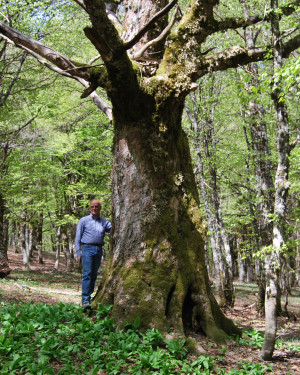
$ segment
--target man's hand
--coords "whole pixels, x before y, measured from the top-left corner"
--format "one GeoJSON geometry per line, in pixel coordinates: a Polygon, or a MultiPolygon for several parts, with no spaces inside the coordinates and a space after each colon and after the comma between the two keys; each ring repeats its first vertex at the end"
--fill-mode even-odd
{"type": "Polygon", "coordinates": [[[78,258],[77,256],[78,263],[81,264],[82,262],[81,260],[81,256],[79,256],[78,258]]]}

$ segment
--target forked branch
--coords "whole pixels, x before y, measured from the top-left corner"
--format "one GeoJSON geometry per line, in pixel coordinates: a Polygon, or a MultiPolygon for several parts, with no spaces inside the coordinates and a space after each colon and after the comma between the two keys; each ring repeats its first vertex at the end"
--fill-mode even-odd
{"type": "Polygon", "coordinates": [[[124,44],[124,49],[127,50],[131,49],[146,33],[146,32],[150,30],[157,20],[166,14],[170,10],[174,7],[178,0],[174,0],[166,6],[161,10],[155,14],[147,24],[129,41],[124,44]]]}
{"type": "MultiPolygon", "coordinates": [[[[2,35],[2,38],[8,42],[13,44],[22,49],[28,53],[36,59],[40,64],[57,73],[63,76],[77,80],[80,83],[87,89],[84,91],[89,90],[87,95],[85,97],[89,96],[96,106],[106,114],[110,121],[112,121],[112,110],[110,106],[103,100],[94,91],[96,87],[91,91],[90,89],[89,82],[88,83],[90,77],[88,71],[89,66],[81,67],[77,69],[70,60],[64,57],[64,64],[60,64],[61,60],[53,57],[49,59],[49,47],[39,43],[39,49],[35,48],[39,53],[33,51],[34,48],[28,48],[31,46],[27,43],[28,47],[16,42],[18,40],[11,40],[13,39],[2,35]],[[70,69],[65,69],[65,62],[67,62],[69,66],[73,67],[70,69]],[[55,65],[51,64],[52,60],[55,64],[58,60],[59,63],[55,65]],[[61,66],[64,68],[62,70],[61,66]],[[46,50],[48,53],[45,53],[46,50]],[[47,56],[44,58],[43,56],[47,56]]],[[[52,50],[52,55],[57,54],[59,58],[61,55],[56,52],[52,50]]],[[[25,38],[32,39],[27,37],[25,38]]],[[[33,41],[37,43],[39,42],[33,41]]]]}
{"type": "Polygon", "coordinates": [[[177,4],[171,20],[167,27],[166,27],[158,37],[152,40],[147,43],[136,53],[132,56],[130,57],[134,60],[136,60],[140,58],[149,47],[154,45],[158,43],[160,41],[166,36],[173,26],[176,20],[177,13],[179,8],[177,4]]]}

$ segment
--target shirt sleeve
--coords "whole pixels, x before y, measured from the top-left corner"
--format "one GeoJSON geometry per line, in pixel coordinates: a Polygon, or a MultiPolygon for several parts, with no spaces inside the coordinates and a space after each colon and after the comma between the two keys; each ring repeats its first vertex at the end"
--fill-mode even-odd
{"type": "Polygon", "coordinates": [[[111,222],[107,220],[106,223],[105,228],[105,232],[110,233],[112,227],[111,222]]]}
{"type": "Polygon", "coordinates": [[[83,223],[82,219],[80,219],[77,226],[75,238],[75,245],[77,257],[81,256],[81,240],[83,232],[83,223]]]}

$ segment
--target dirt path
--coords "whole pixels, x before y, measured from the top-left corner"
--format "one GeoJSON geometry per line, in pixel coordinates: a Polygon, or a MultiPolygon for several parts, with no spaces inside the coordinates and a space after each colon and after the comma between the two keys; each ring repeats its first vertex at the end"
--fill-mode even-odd
{"type": "MultiPolygon", "coordinates": [[[[60,302],[80,304],[81,282],[81,276],[79,271],[69,273],[65,273],[65,261],[62,255],[60,259],[59,271],[54,272],[55,254],[44,253],[44,265],[38,264],[36,258],[32,262],[32,271],[24,270],[21,255],[9,252],[9,261],[12,272],[6,279],[0,279],[0,302],[15,303],[25,302],[53,304],[60,302]]],[[[264,328],[264,319],[257,315],[254,304],[256,288],[255,284],[242,284],[236,283],[236,301],[234,309],[226,309],[225,314],[232,319],[243,329],[253,329],[263,332],[264,328]]],[[[193,335],[198,341],[204,352],[212,356],[221,356],[222,360],[217,365],[227,371],[233,368],[239,368],[238,362],[245,362],[256,363],[260,362],[260,348],[238,344],[234,341],[230,342],[226,349],[217,346],[201,335],[193,335]]],[[[285,343],[291,343],[299,348],[300,344],[300,288],[293,290],[293,294],[289,299],[289,305],[290,319],[282,317],[278,319],[279,326],[278,333],[279,339],[285,343]]],[[[278,375],[300,375],[300,352],[284,346],[275,350],[272,373],[278,375]]],[[[269,367],[269,362],[264,362],[269,367]]]]}
{"type": "Polygon", "coordinates": [[[69,273],[65,273],[65,263],[64,256],[61,256],[60,259],[58,271],[54,270],[55,260],[55,254],[47,253],[43,255],[44,264],[39,264],[36,257],[31,261],[32,271],[24,269],[21,254],[16,254],[9,251],[8,256],[11,273],[6,279],[7,282],[0,283],[1,299],[7,302],[14,302],[21,301],[26,302],[30,301],[37,302],[41,302],[49,304],[57,304],[58,301],[69,303],[80,303],[81,277],[79,270],[69,273]]]}

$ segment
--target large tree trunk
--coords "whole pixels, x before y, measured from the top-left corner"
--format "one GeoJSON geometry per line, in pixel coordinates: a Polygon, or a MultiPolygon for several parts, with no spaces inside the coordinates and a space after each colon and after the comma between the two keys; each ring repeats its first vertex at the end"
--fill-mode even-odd
{"type": "Polygon", "coordinates": [[[205,228],[199,208],[198,192],[193,173],[187,138],[182,130],[181,121],[185,98],[190,90],[191,82],[187,83],[184,75],[180,84],[172,79],[172,61],[171,54],[165,50],[167,58],[160,68],[160,75],[148,82],[147,78],[139,81],[140,73],[134,70],[126,54],[121,55],[117,52],[115,60],[103,42],[102,36],[108,38],[118,52],[118,36],[108,23],[103,27],[105,20],[93,1],[85,1],[93,26],[85,29],[86,34],[97,46],[106,65],[110,87],[108,91],[113,107],[113,121],[115,133],[113,151],[112,194],[112,250],[104,277],[94,301],[94,307],[99,302],[113,304],[112,314],[118,324],[132,322],[140,315],[143,328],[155,327],[164,332],[172,329],[174,333],[183,336],[188,330],[201,331],[217,342],[224,342],[229,334],[239,334],[240,330],[228,319],[222,313],[211,291],[205,261],[204,247],[205,237],[205,228]]]}
{"type": "Polygon", "coordinates": [[[218,342],[224,341],[226,333],[240,332],[221,312],[210,289],[204,254],[205,227],[198,205],[198,193],[193,174],[187,138],[181,127],[181,118],[184,99],[173,98],[164,107],[160,106],[158,110],[143,112],[143,117],[134,123],[126,123],[125,119],[115,122],[114,157],[112,185],[113,189],[112,209],[113,215],[112,252],[103,282],[95,299],[95,303],[102,302],[113,303],[112,314],[118,323],[130,322],[140,315],[142,327],[155,327],[165,332],[171,329],[182,335],[189,329],[203,332],[218,342]]]}

